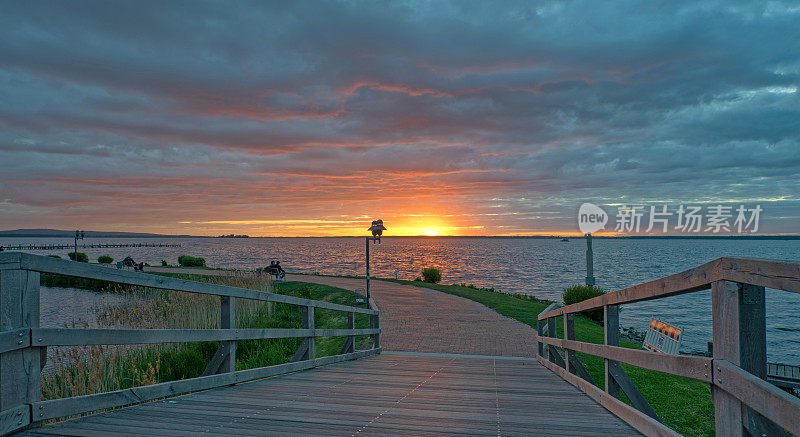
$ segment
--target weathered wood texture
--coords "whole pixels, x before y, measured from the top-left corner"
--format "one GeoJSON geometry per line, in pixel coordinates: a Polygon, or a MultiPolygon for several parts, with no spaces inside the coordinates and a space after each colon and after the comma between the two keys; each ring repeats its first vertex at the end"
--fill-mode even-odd
{"type": "MultiPolygon", "coordinates": [[[[556,363],[561,366],[564,367],[562,364],[564,364],[563,360],[559,360],[560,356],[554,346],[548,344],[547,351],[547,355],[550,362],[556,363]]],[[[557,337],[556,322],[556,318],[551,318],[547,320],[548,334],[549,337],[555,338],[557,337]]]]}
{"type": "MultiPolygon", "coordinates": [[[[279,328],[263,329],[147,329],[84,329],[62,328],[38,328],[30,330],[34,346],[52,346],[118,344],[140,344],[238,340],[255,339],[316,337],[375,334],[380,331],[376,329],[288,329],[279,328]]],[[[29,341],[27,331],[25,330],[25,341],[29,341]]]]}
{"type": "MultiPolygon", "coordinates": [[[[17,331],[17,346],[22,346],[31,340],[18,337],[20,333],[26,334],[25,329],[39,328],[39,297],[40,273],[22,270],[1,270],[0,275],[0,331],[17,331]]],[[[39,399],[41,395],[40,354],[39,348],[28,348],[12,350],[0,354],[0,411],[8,410],[39,399]]]]}
{"type": "Polygon", "coordinates": [[[781,435],[781,427],[789,429],[796,424],[789,417],[800,417],[800,404],[785,396],[763,380],[775,381],[776,377],[768,373],[766,361],[765,287],[800,293],[800,263],[762,260],[720,258],[693,269],[557,309],[548,309],[539,315],[539,361],[578,386],[594,390],[572,374],[571,350],[601,356],[605,361],[605,392],[618,399],[621,387],[634,405],[652,419],[657,419],[655,413],[626,375],[619,362],[704,381],[711,382],[717,435],[781,435]],[[701,290],[712,288],[714,359],[657,354],[619,347],[618,305],[701,290]],[[597,345],[573,341],[568,318],[564,319],[565,340],[549,338],[543,335],[545,325],[552,329],[555,318],[599,307],[603,307],[605,323],[605,345],[597,345]],[[567,358],[566,370],[553,365],[542,353],[557,346],[564,348],[567,358]],[[731,384],[730,379],[718,378],[723,366],[714,366],[720,360],[735,367],[735,385],[723,386],[721,380],[731,384]],[[762,402],[756,406],[750,402],[762,402]],[[745,386],[751,391],[742,391],[745,386]]]}
{"type": "Polygon", "coordinates": [[[31,423],[30,410],[30,405],[26,404],[22,404],[4,411],[0,412],[0,435],[4,435],[27,426],[31,423]]]}
{"type": "Polygon", "coordinates": [[[650,351],[618,347],[613,347],[590,343],[540,337],[539,341],[546,344],[552,344],[566,349],[611,359],[631,365],[661,372],[673,374],[705,382],[712,383],[711,364],[711,359],[706,357],[658,354],[650,351]]]}
{"type": "Polygon", "coordinates": [[[788,388],[800,388],[800,366],[771,363],[767,363],[767,380],[776,385],[788,388]]]}
{"type": "Polygon", "coordinates": [[[20,328],[17,329],[0,332],[0,354],[10,351],[27,348],[30,344],[30,328],[20,328]]]}
{"type": "Polygon", "coordinates": [[[594,401],[541,366],[525,361],[398,355],[381,355],[374,357],[191,394],[45,426],[24,432],[20,436],[121,434],[130,435],[240,435],[244,436],[285,435],[555,435],[573,436],[590,435],[639,435],[635,430],[594,401]]]}
{"type": "Polygon", "coordinates": [[[689,270],[652,281],[608,293],[598,297],[539,314],[540,320],[561,315],[565,313],[574,313],[604,306],[636,302],[709,289],[714,281],[725,280],[791,292],[800,293],[800,263],[769,260],[729,258],[722,257],[689,270]]]}
{"type": "MultiPolygon", "coordinates": [[[[712,284],[712,303],[714,348],[713,353],[715,361],[720,360],[735,364],[744,372],[748,372],[755,378],[766,379],[766,341],[764,288],[728,281],[717,281],[712,284]]],[[[715,407],[715,427],[721,434],[734,436],[750,434],[761,435],[772,435],[782,432],[775,425],[766,420],[754,409],[754,405],[745,404],[715,382],[726,380],[715,374],[712,395],[715,407]]],[[[721,372],[721,367],[715,366],[715,373],[721,372]]]]}
{"type": "Polygon", "coordinates": [[[754,409],[759,413],[795,435],[800,435],[800,399],[741,369],[732,363],[719,359],[714,359],[714,387],[722,391],[754,409]]]}
{"type": "MultiPolygon", "coordinates": [[[[222,341],[219,348],[224,349],[222,361],[217,373],[232,372],[236,370],[236,360],[237,340],[222,341]]],[[[236,303],[234,297],[225,296],[221,296],[221,329],[235,329],[236,311],[236,303]]]]}
{"type": "MultiPolygon", "coordinates": [[[[650,436],[670,436],[675,437],[680,435],[658,421],[644,414],[607,393],[588,382],[574,375],[568,373],[564,369],[539,357],[538,361],[543,365],[586,394],[615,415],[630,425],[644,434],[650,436]]],[[[599,431],[595,434],[602,434],[599,431]]]]}
{"type": "Polygon", "coordinates": [[[372,297],[368,301],[369,308],[375,312],[370,316],[369,323],[370,329],[373,329],[377,332],[371,334],[371,338],[373,346],[376,350],[381,348],[380,335],[380,315],[378,307],[376,303],[372,297]]]}
{"type": "MultiPolygon", "coordinates": [[[[619,347],[619,317],[617,305],[606,305],[603,307],[604,317],[604,344],[607,346],[619,347]]],[[[608,357],[604,357],[604,367],[605,391],[612,396],[618,399],[620,398],[620,386],[611,373],[611,367],[616,362],[608,357]]]]}

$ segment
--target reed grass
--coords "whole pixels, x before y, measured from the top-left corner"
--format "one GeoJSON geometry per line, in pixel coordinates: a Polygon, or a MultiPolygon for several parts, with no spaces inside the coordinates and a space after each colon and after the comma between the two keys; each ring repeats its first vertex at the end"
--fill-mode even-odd
{"type": "MultiPolygon", "coordinates": [[[[45,400],[98,393],[163,382],[200,376],[218,348],[219,342],[201,342],[148,345],[58,347],[51,356],[51,362],[42,377],[42,393],[45,400]]],[[[209,329],[220,328],[220,298],[215,296],[131,286],[104,287],[105,292],[114,293],[125,297],[119,304],[97,311],[97,323],[101,329],[209,329]]],[[[168,276],[289,295],[307,295],[314,299],[355,306],[356,293],[324,285],[289,282],[272,285],[266,279],[246,274],[230,276],[209,276],[178,274],[162,274],[168,276]]],[[[299,306],[237,298],[236,303],[236,328],[301,328],[299,306]]],[[[244,340],[238,342],[237,355],[237,370],[287,363],[303,339],[297,338],[244,340]]],[[[315,314],[315,326],[322,328],[345,328],[347,319],[346,313],[328,310],[317,310],[315,314]]],[[[345,341],[344,337],[317,338],[317,357],[337,354],[345,341]]],[[[368,316],[357,314],[356,328],[368,328],[368,316]]],[[[364,347],[369,340],[368,336],[359,336],[357,344],[364,347]]]]}

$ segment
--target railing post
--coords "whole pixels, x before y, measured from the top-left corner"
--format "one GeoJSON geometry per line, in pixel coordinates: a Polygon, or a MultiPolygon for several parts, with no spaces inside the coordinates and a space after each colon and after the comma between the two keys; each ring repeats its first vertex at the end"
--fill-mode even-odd
{"type": "MultiPolygon", "coordinates": [[[[355,335],[350,335],[347,340],[348,346],[344,353],[351,353],[355,352],[355,342],[356,338],[355,335]]],[[[348,312],[347,315],[348,319],[347,324],[348,329],[355,329],[355,312],[348,312]]]]}
{"type": "MultiPolygon", "coordinates": [[[[604,305],[604,345],[619,346],[619,318],[617,305],[604,305]]],[[[605,371],[604,375],[605,383],[605,391],[615,398],[620,399],[620,386],[613,377],[611,367],[616,363],[612,360],[604,359],[604,365],[605,371]]]]}
{"type": "MultiPolygon", "coordinates": [[[[728,281],[717,281],[712,284],[713,341],[713,358],[726,360],[761,379],[766,379],[766,338],[765,315],[765,288],[728,281]]],[[[742,436],[747,434],[762,435],[782,435],[782,430],[773,423],[749,408],[743,407],[740,401],[717,386],[712,386],[712,397],[715,408],[715,424],[718,435],[742,436]]],[[[725,377],[721,368],[714,368],[715,377],[724,381],[725,377]]]]}
{"type": "MultiPolygon", "coordinates": [[[[0,331],[17,330],[21,328],[38,328],[40,321],[39,291],[40,283],[40,273],[31,271],[9,269],[0,271],[0,331]]],[[[0,354],[0,412],[41,400],[41,361],[40,348],[28,347],[8,352],[0,354]]],[[[24,408],[14,417],[15,423],[2,425],[2,429],[17,429],[32,422],[30,408],[24,408]]],[[[30,331],[26,334],[21,334],[17,340],[19,345],[30,344],[30,331]]]]}
{"type": "MultiPolygon", "coordinates": [[[[380,329],[379,314],[370,314],[370,328],[375,329],[380,329]]],[[[371,336],[373,344],[373,349],[377,349],[381,347],[380,344],[380,334],[372,334],[371,336]]]]}
{"type": "MultiPolygon", "coordinates": [[[[564,327],[564,340],[575,340],[574,325],[574,314],[570,314],[564,313],[563,319],[564,327]]],[[[571,367],[570,360],[576,359],[576,355],[575,351],[565,348],[564,347],[565,357],[564,355],[565,363],[565,368],[568,373],[577,373],[571,367]]]]}
{"type": "MultiPolygon", "coordinates": [[[[235,297],[221,296],[221,329],[236,329],[235,306],[235,297]]],[[[231,341],[223,341],[221,346],[225,348],[225,354],[218,373],[232,372],[236,371],[236,360],[237,340],[231,341]]]]}
{"type": "MultiPolygon", "coordinates": [[[[315,308],[312,306],[303,306],[301,309],[302,328],[314,330],[315,326],[314,316],[315,308]]],[[[304,339],[307,343],[307,347],[301,359],[304,360],[312,360],[316,358],[315,349],[315,335],[304,339]]]]}
{"type": "Polygon", "coordinates": [[[545,344],[540,341],[538,341],[538,338],[544,336],[544,334],[545,320],[538,320],[537,338],[538,352],[539,356],[544,357],[545,357],[545,344]]]}
{"type": "MultiPolygon", "coordinates": [[[[547,336],[552,338],[556,338],[557,336],[556,321],[555,317],[551,317],[547,319],[548,332],[547,336]]],[[[556,363],[556,358],[555,356],[557,352],[554,345],[547,345],[548,356],[548,360],[551,362],[556,363]]]]}

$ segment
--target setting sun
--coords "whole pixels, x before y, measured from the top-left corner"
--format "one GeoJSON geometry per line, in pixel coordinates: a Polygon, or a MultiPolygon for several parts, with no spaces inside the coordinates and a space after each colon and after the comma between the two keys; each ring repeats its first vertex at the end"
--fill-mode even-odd
{"type": "Polygon", "coordinates": [[[440,235],[438,231],[433,229],[430,229],[423,232],[422,235],[427,236],[436,236],[440,235]]]}

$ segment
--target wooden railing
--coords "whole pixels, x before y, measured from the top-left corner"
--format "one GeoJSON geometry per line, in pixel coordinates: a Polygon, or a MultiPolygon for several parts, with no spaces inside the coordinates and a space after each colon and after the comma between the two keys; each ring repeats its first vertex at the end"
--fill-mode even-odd
{"type": "Polygon", "coordinates": [[[368,309],[234,287],[164,277],[15,252],[0,253],[0,436],[40,421],[122,406],[194,391],[207,389],[367,356],[381,352],[379,312],[371,299],[368,309]],[[41,273],[46,273],[161,289],[220,296],[221,304],[221,329],[82,329],[40,328],[39,290],[41,273]],[[96,394],[43,401],[41,397],[41,374],[40,361],[43,348],[54,346],[198,342],[220,341],[221,345],[209,364],[203,376],[199,377],[96,394]],[[297,305],[302,313],[302,329],[236,329],[235,324],[235,302],[237,298],[297,305]],[[286,338],[304,338],[291,362],[286,364],[236,371],[236,340],[286,338]],[[341,311],[348,313],[348,327],[344,329],[317,329],[314,325],[314,308],[341,311]],[[317,358],[313,339],[320,336],[348,336],[339,355],[317,358]],[[372,347],[367,350],[355,351],[356,335],[371,335],[372,347]],[[367,314],[370,318],[370,329],[355,329],[355,313],[367,314]]]}
{"type": "Polygon", "coordinates": [[[539,315],[539,362],[570,382],[637,429],[647,435],[678,435],[664,425],[622,368],[621,363],[710,383],[715,413],[716,436],[765,435],[784,435],[781,428],[800,436],[800,400],[765,381],[766,367],[765,288],[800,293],[800,263],[747,259],[720,258],[691,270],[613,292],[588,300],[560,308],[548,310],[539,315]],[[618,305],[710,289],[712,296],[713,338],[713,357],[670,355],[619,347],[619,328],[618,305]],[[604,311],[604,345],[575,341],[574,313],[600,308],[604,311]],[[575,353],[577,352],[603,357],[605,364],[605,390],[597,387],[575,353]],[[563,338],[556,338],[556,319],[563,316],[563,338]],[[621,391],[625,393],[633,407],[619,400],[621,391]],[[562,356],[555,347],[563,348],[567,357],[562,356]],[[546,337],[543,330],[546,324],[549,329],[546,337]]]}

